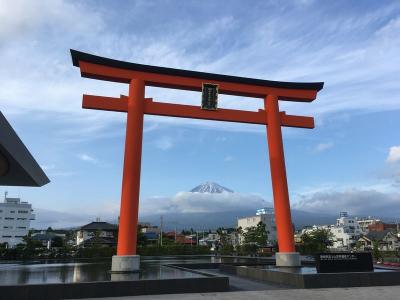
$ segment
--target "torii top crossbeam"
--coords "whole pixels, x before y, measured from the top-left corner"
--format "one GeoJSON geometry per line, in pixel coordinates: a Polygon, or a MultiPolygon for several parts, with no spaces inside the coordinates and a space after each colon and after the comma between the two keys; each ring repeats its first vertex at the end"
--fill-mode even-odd
{"type": "Polygon", "coordinates": [[[248,78],[201,72],[145,65],[116,60],[102,57],[74,50],[71,50],[73,65],[80,68],[82,77],[104,80],[123,83],[129,83],[134,78],[139,78],[145,81],[146,86],[162,87],[169,88],[186,90],[201,91],[203,82],[211,82],[219,84],[219,93],[223,94],[262,98],[269,94],[277,95],[280,100],[284,100],[306,102],[311,102],[316,98],[317,92],[323,88],[323,82],[309,83],[283,82],[248,78]]]}
{"type": "Polygon", "coordinates": [[[87,108],[123,112],[127,112],[127,121],[123,180],[122,187],[119,233],[117,257],[127,256],[136,254],[136,233],[138,214],[140,179],[143,121],[143,114],[235,122],[267,125],[267,132],[274,203],[279,249],[277,257],[277,264],[283,265],[298,264],[293,259],[285,257],[286,254],[295,254],[291,217],[282,139],[281,126],[308,128],[314,128],[314,121],[312,117],[294,116],[279,111],[279,100],[303,102],[311,102],[316,98],[317,94],[323,87],[323,82],[307,83],[284,82],[256,79],[208,73],[152,66],[121,61],[97,56],[82,52],[71,50],[73,65],[80,68],[82,77],[104,80],[129,84],[129,96],[122,96],[118,98],[87,95],[83,95],[83,107],[87,108]],[[145,87],[149,86],[196,91],[201,91],[204,84],[218,85],[219,93],[224,94],[260,98],[264,99],[264,108],[256,112],[230,109],[206,110],[196,106],[156,102],[145,98],[145,87]]]}

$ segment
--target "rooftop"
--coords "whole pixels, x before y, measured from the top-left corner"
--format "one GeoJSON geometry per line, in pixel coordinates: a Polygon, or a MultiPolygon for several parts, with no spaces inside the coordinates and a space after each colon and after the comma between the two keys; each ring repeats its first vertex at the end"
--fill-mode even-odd
{"type": "Polygon", "coordinates": [[[97,222],[92,222],[81,227],[80,229],[83,230],[117,230],[118,228],[118,226],[114,224],[112,224],[105,222],[99,222],[95,221],[97,222]]]}

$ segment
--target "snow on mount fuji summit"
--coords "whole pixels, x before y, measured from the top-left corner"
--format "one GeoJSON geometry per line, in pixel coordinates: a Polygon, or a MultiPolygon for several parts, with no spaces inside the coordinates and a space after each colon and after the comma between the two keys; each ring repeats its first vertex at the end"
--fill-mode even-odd
{"type": "Polygon", "coordinates": [[[233,191],[216,183],[210,182],[206,182],[190,190],[190,192],[195,193],[204,193],[219,194],[224,192],[233,193],[233,191]]]}

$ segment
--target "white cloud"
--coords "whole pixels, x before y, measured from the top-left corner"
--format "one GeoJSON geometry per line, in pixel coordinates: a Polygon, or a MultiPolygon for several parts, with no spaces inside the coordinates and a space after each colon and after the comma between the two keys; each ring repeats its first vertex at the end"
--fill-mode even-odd
{"type": "Polygon", "coordinates": [[[172,138],[168,136],[163,136],[159,138],[154,142],[154,143],[156,147],[164,151],[171,149],[174,145],[174,142],[172,138]]]}
{"type": "Polygon", "coordinates": [[[393,146],[391,147],[390,147],[388,156],[386,160],[387,162],[391,163],[395,163],[400,162],[400,146],[393,146]]]}
{"type": "Polygon", "coordinates": [[[85,153],[81,153],[83,154],[79,154],[78,157],[81,160],[87,162],[94,163],[94,164],[98,163],[98,160],[92,156],[89,155],[85,153]]]}
{"type": "MultiPolygon", "coordinates": [[[[0,101],[8,111],[20,112],[44,111],[50,114],[68,113],[70,124],[79,124],[79,133],[83,128],[92,127],[95,133],[92,137],[116,122],[121,122],[119,114],[107,112],[103,113],[81,109],[81,95],[85,92],[102,95],[116,96],[127,91],[127,85],[108,84],[80,78],[77,68],[72,67],[67,48],[71,47],[113,58],[143,63],[276,80],[311,81],[324,80],[327,86],[314,103],[282,103],[282,109],[286,109],[291,114],[308,114],[317,116],[355,109],[364,112],[395,109],[400,107],[395,95],[399,93],[396,76],[398,72],[400,41],[399,34],[400,18],[389,18],[398,5],[384,5],[367,13],[356,13],[336,18],[327,19],[324,9],[309,8],[314,17],[300,25],[295,21],[307,8],[288,7],[278,15],[273,14],[266,20],[255,12],[254,21],[258,26],[242,26],[243,20],[227,14],[204,24],[187,19],[171,23],[173,34],[141,32],[129,29],[124,31],[109,25],[101,6],[86,7],[84,3],[57,0],[36,2],[16,0],[0,2],[0,55],[1,59],[0,82],[8,89],[0,89],[0,101]],[[199,47],[199,43],[212,45],[206,49],[199,47]],[[232,35],[242,42],[232,44],[232,35]],[[360,39],[354,38],[354,32],[360,32],[360,39]],[[318,27],[312,25],[319,20],[323,20],[318,27]],[[14,38],[23,33],[24,39],[14,38]],[[374,100],[378,97],[382,100],[378,103],[374,100]],[[283,24],[282,19],[290,20],[283,24]],[[272,60],[264,59],[272,56],[272,60]]],[[[149,123],[186,124],[225,130],[244,131],[264,131],[262,127],[238,126],[234,124],[173,118],[148,118],[149,123]]],[[[233,100],[225,99],[220,105],[226,104],[232,108],[255,110],[262,107],[262,100],[243,101],[237,98],[233,100]]],[[[127,10],[137,22],[147,22],[143,18],[154,5],[135,4],[133,9],[127,10]]],[[[162,99],[176,93],[160,88],[153,96],[162,99]]],[[[198,103],[198,93],[187,94],[184,103],[198,103]]]]}
{"type": "Polygon", "coordinates": [[[299,200],[293,203],[292,207],[296,209],[317,213],[332,214],[336,214],[340,211],[347,211],[352,214],[362,216],[374,215],[392,217],[398,217],[400,214],[400,193],[379,191],[379,189],[374,189],[373,187],[369,189],[350,188],[342,190],[329,190],[321,191],[311,194],[300,195],[299,200]]]}
{"type": "Polygon", "coordinates": [[[251,195],[236,193],[230,193],[226,192],[213,194],[209,193],[178,192],[174,197],[152,197],[141,201],[140,211],[144,215],[150,215],[164,213],[188,213],[213,212],[236,211],[254,209],[265,206],[269,204],[258,195],[251,195]]]}
{"type": "Polygon", "coordinates": [[[320,143],[314,147],[313,152],[322,152],[327,150],[333,147],[334,146],[333,142],[329,142],[325,143],[320,143]]]}
{"type": "Polygon", "coordinates": [[[0,28],[0,41],[8,39],[14,39],[20,35],[25,35],[42,26],[60,27],[67,28],[72,31],[81,31],[98,30],[102,23],[99,15],[93,12],[86,14],[87,10],[78,3],[72,3],[62,0],[45,0],[34,2],[27,0],[5,0],[0,2],[0,20],[2,20],[0,28]]]}

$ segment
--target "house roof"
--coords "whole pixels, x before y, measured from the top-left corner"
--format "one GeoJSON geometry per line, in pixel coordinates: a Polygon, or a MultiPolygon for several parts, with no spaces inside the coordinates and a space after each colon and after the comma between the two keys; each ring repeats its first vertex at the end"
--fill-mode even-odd
{"type": "Polygon", "coordinates": [[[116,243],[116,239],[112,237],[91,237],[83,242],[84,245],[99,244],[115,245],[116,243]]]}
{"type": "Polygon", "coordinates": [[[44,234],[37,234],[33,236],[32,235],[32,240],[43,241],[47,241],[51,240],[56,237],[58,236],[54,233],[46,233],[44,234]]]}
{"type": "Polygon", "coordinates": [[[90,223],[85,225],[80,228],[82,230],[89,230],[87,231],[94,230],[99,230],[110,231],[114,231],[118,230],[118,226],[114,224],[112,224],[105,222],[92,222],[90,223]]]}
{"type": "Polygon", "coordinates": [[[377,232],[373,231],[370,231],[366,236],[369,240],[373,240],[378,241],[383,239],[387,234],[393,232],[390,230],[386,230],[377,232]]]}
{"type": "Polygon", "coordinates": [[[47,176],[26,147],[16,133],[10,124],[0,111],[0,185],[13,186],[42,186],[50,182],[47,176]]]}

